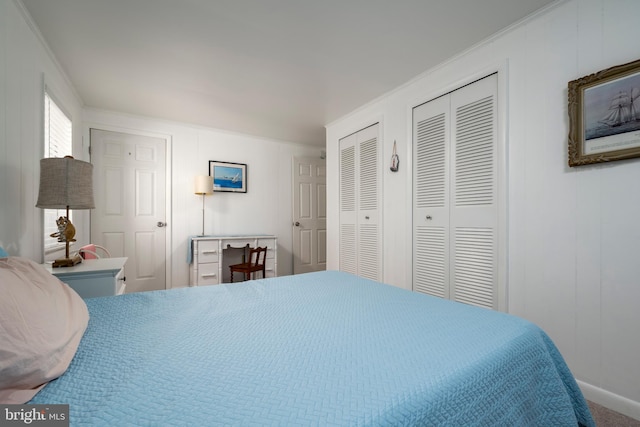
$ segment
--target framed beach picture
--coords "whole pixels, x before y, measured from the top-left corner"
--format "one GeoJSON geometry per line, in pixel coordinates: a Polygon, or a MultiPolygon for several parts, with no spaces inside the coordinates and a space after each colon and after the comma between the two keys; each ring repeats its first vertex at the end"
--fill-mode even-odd
{"type": "Polygon", "coordinates": [[[640,59],[633,62],[610,68],[570,82],[568,86],[568,103],[570,123],[569,140],[569,166],[575,166],[640,157],[640,59]]]}
{"type": "Polygon", "coordinates": [[[215,161],[209,161],[209,175],[213,177],[214,192],[224,192],[247,193],[247,164],[215,161]]]}

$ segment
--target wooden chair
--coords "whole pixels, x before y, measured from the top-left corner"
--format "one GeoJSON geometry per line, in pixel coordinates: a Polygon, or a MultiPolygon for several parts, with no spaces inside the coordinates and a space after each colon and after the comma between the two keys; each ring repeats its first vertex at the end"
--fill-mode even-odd
{"type": "Polygon", "coordinates": [[[255,272],[262,271],[262,277],[265,278],[265,270],[267,247],[259,247],[255,248],[249,248],[248,261],[239,264],[229,265],[231,282],[234,283],[234,272],[244,273],[245,280],[251,280],[251,273],[254,273],[254,279],[255,277],[255,272]]]}

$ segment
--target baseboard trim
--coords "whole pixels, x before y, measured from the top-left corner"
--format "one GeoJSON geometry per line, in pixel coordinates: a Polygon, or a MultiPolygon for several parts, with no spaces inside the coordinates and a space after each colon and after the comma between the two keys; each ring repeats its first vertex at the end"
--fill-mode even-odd
{"type": "Polygon", "coordinates": [[[640,402],[634,401],[592,385],[581,381],[577,381],[578,385],[582,391],[586,399],[598,404],[606,407],[629,417],[640,420],[640,402]]]}

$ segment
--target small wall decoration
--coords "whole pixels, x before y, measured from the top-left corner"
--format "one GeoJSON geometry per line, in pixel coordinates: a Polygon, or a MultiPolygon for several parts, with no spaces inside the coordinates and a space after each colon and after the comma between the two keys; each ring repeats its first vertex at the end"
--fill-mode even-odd
{"type": "Polygon", "coordinates": [[[215,161],[209,161],[209,175],[213,177],[213,182],[214,192],[224,192],[247,193],[247,164],[215,161]]]}
{"type": "Polygon", "coordinates": [[[397,172],[399,168],[399,158],[397,154],[396,146],[396,142],[394,139],[393,150],[391,160],[390,170],[393,172],[397,172]]]}
{"type": "Polygon", "coordinates": [[[568,86],[568,108],[570,121],[569,142],[569,166],[576,166],[640,157],[640,60],[613,67],[570,82],[568,86]]]}

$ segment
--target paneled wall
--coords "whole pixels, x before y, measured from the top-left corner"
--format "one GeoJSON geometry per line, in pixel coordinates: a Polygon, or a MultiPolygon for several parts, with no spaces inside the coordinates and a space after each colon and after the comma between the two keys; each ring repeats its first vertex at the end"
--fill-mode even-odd
{"type": "Polygon", "coordinates": [[[171,281],[174,288],[188,285],[188,264],[186,264],[188,236],[200,234],[202,226],[202,197],[193,193],[195,175],[208,175],[208,160],[215,160],[248,164],[248,193],[216,193],[205,198],[205,234],[270,234],[278,236],[278,275],[292,274],[292,157],[297,156],[320,157],[321,149],[287,142],[264,139],[256,137],[157,119],[145,118],[118,113],[95,110],[87,108],[84,112],[84,134],[87,141],[90,127],[114,131],[167,137],[170,142],[170,216],[168,226],[171,242],[171,281]]]}
{"type": "MultiPolygon", "coordinates": [[[[42,261],[42,209],[35,208],[39,184],[39,161],[43,154],[43,96],[45,84],[58,103],[72,117],[74,154],[77,159],[87,160],[83,153],[82,142],[82,104],[55,59],[41,42],[38,34],[24,17],[20,4],[11,0],[0,0],[0,244],[12,255],[23,255],[38,261],[42,261]]],[[[88,242],[88,216],[86,212],[78,211],[73,214],[79,244],[88,242]]]]}
{"type": "MultiPolygon", "coordinates": [[[[246,234],[263,233],[278,235],[278,271],[280,275],[292,274],[292,170],[292,156],[320,156],[322,147],[307,147],[291,142],[277,141],[149,118],[136,117],[124,114],[85,109],[63,72],[40,38],[38,32],[22,14],[20,3],[13,0],[0,0],[0,244],[12,255],[26,256],[38,261],[42,261],[42,211],[35,207],[38,192],[39,160],[42,156],[42,96],[45,82],[73,119],[74,157],[89,161],[89,127],[167,137],[171,142],[169,179],[170,203],[170,276],[168,282],[174,287],[188,285],[187,236],[201,233],[202,198],[193,194],[193,179],[196,174],[208,174],[208,160],[221,160],[248,164],[248,194],[216,194],[206,198],[206,233],[232,233],[246,234]]],[[[78,245],[89,242],[89,217],[87,212],[77,212],[78,245]]]]}
{"type": "Polygon", "coordinates": [[[498,124],[506,143],[507,204],[505,221],[507,225],[508,289],[508,311],[537,323],[554,339],[589,398],[640,419],[640,371],[637,365],[640,343],[637,327],[640,323],[640,265],[638,258],[640,251],[640,159],[576,168],[567,166],[567,136],[569,128],[567,109],[567,82],[603,69],[638,59],[640,2],[633,0],[573,0],[559,2],[427,72],[374,102],[327,126],[328,208],[328,268],[337,269],[339,257],[338,218],[338,139],[373,123],[381,122],[384,154],[383,199],[384,282],[411,290],[411,108],[495,71],[499,72],[499,101],[502,107],[498,124]],[[394,140],[398,143],[401,171],[392,174],[388,169],[394,140]]]}

